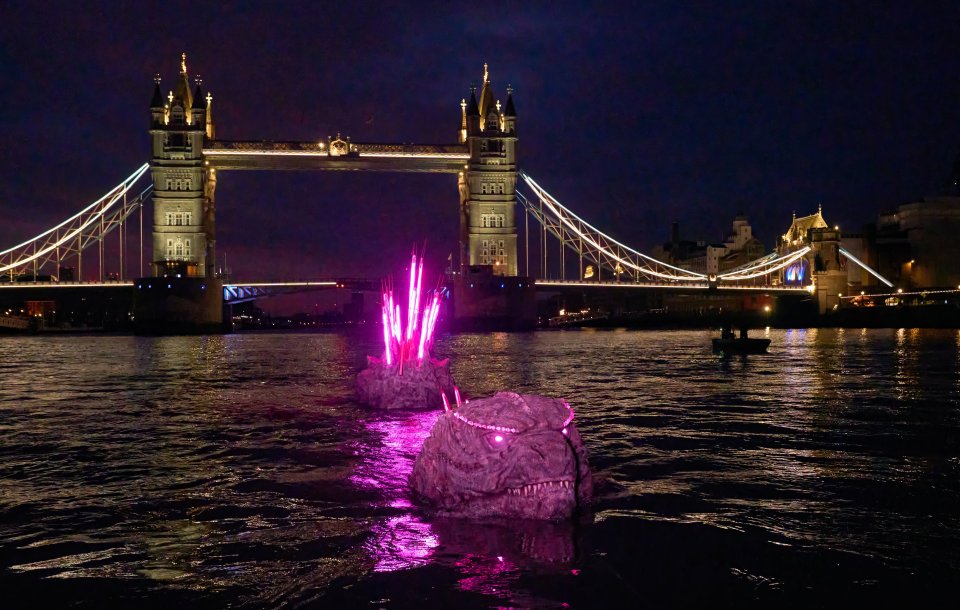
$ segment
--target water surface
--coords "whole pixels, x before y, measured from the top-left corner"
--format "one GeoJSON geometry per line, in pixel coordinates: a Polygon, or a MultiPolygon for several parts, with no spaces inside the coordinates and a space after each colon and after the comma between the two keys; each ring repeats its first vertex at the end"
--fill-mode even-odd
{"type": "Polygon", "coordinates": [[[322,334],[242,334],[208,337],[0,337],[0,586],[5,590],[3,607],[150,608],[297,608],[794,606],[915,602],[947,588],[960,574],[960,335],[956,330],[772,330],[769,355],[722,359],[709,353],[709,332],[574,331],[446,336],[436,349],[453,360],[456,379],[469,396],[482,396],[503,388],[567,397],[602,483],[592,513],[571,524],[473,523],[431,518],[411,504],[405,484],[414,456],[438,413],[376,413],[352,402],[352,379],[377,344],[362,332],[322,334]]]}

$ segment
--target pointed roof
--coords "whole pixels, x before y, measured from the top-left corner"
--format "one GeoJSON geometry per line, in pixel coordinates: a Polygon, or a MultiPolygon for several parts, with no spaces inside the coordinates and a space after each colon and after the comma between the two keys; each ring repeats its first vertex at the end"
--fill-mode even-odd
{"type": "Polygon", "coordinates": [[[206,105],[201,87],[201,81],[198,79],[196,87],[194,92],[193,97],[192,109],[198,109],[202,110],[205,109],[206,105]]]}
{"type": "Polygon", "coordinates": [[[508,86],[508,95],[505,107],[503,114],[508,117],[516,117],[516,113],[513,101],[512,94],[512,88],[508,86]]]}
{"type": "Polygon", "coordinates": [[[173,93],[175,100],[180,100],[182,106],[186,109],[192,107],[193,99],[190,91],[186,63],[186,53],[181,53],[181,65],[180,76],[173,93]]]}
{"type": "Polygon", "coordinates": [[[822,205],[816,213],[802,217],[796,217],[794,212],[793,222],[790,227],[783,237],[784,240],[790,242],[805,239],[808,230],[818,228],[828,228],[829,226],[822,217],[822,205]]]}
{"type": "Polygon", "coordinates": [[[155,80],[155,86],[150,106],[152,109],[157,108],[164,108],[164,99],[161,91],[159,86],[160,80],[158,76],[155,80]]]}
{"type": "Polygon", "coordinates": [[[471,88],[471,96],[467,108],[467,116],[480,116],[477,99],[475,93],[475,88],[471,88]]]}
{"type": "Polygon", "coordinates": [[[481,117],[486,117],[491,107],[495,107],[495,96],[493,93],[489,78],[488,64],[484,63],[484,72],[483,83],[479,100],[479,112],[481,117]]]}

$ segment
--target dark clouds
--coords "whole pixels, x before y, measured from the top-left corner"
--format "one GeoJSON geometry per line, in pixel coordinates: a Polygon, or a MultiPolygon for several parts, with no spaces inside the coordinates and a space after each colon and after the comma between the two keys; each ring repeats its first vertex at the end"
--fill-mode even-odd
{"type": "MultiPolygon", "coordinates": [[[[5,3],[0,10],[0,219],[0,246],[11,245],[55,223],[103,193],[148,158],[147,120],[153,73],[162,72],[167,89],[176,75],[178,54],[186,49],[191,73],[200,73],[213,96],[219,136],[229,139],[320,139],[339,132],[361,141],[453,142],[459,123],[459,101],[489,61],[496,92],[504,98],[507,83],[514,85],[521,140],[521,166],[592,223],[645,250],[667,236],[670,220],[680,219],[685,237],[718,238],[739,210],[747,213],[768,247],[794,211],[809,213],[822,201],[827,220],[852,228],[872,219],[879,210],[939,188],[960,151],[960,49],[954,29],[960,10],[955,3],[771,3],[605,3],[599,8],[561,3],[424,3],[167,3],[5,3]]],[[[270,277],[384,273],[384,261],[427,237],[437,264],[455,247],[456,189],[452,177],[378,174],[224,173],[218,185],[218,244],[239,276],[270,277]]]]}

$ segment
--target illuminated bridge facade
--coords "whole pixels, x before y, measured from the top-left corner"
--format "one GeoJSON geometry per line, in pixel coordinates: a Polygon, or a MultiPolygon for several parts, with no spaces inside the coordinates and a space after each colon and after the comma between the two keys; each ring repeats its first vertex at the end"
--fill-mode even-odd
{"type": "MultiPolygon", "coordinates": [[[[461,125],[456,142],[436,145],[354,142],[337,134],[320,141],[231,141],[217,140],[212,97],[198,80],[191,87],[184,54],[175,87],[164,96],[157,76],[150,108],[151,159],[114,189],[70,218],[35,237],[0,252],[0,287],[13,288],[20,282],[83,280],[94,248],[100,286],[113,280],[131,286],[130,277],[170,277],[157,285],[198,282],[191,290],[202,295],[204,315],[215,323],[221,302],[240,302],[282,291],[329,288],[329,282],[227,284],[216,273],[216,186],[221,174],[233,171],[274,170],[418,172],[456,175],[458,188],[460,278],[486,276],[488,287],[555,288],[598,287],[681,292],[718,291],[766,293],[817,293],[823,310],[836,300],[844,279],[836,263],[842,258],[867,267],[839,245],[839,235],[820,227],[795,226],[776,252],[720,273],[705,274],[648,256],[605,233],[567,207],[517,165],[517,116],[510,87],[504,104],[496,99],[485,64],[482,88],[461,101],[461,125]],[[120,272],[116,278],[104,273],[104,254],[108,235],[119,242],[120,272]],[[145,249],[143,210],[148,199],[153,201],[152,222],[146,221],[152,245],[145,249]],[[139,257],[129,256],[131,233],[139,234],[139,257]],[[523,261],[519,258],[518,213],[523,217],[523,261]],[[521,274],[534,281],[503,281],[521,274]],[[815,269],[817,273],[797,274],[797,269],[815,269]],[[223,290],[224,301],[209,298],[223,290]]],[[[162,305],[145,309],[160,317],[169,314],[162,305]]],[[[502,299],[501,309],[509,310],[514,304],[502,299]]]]}

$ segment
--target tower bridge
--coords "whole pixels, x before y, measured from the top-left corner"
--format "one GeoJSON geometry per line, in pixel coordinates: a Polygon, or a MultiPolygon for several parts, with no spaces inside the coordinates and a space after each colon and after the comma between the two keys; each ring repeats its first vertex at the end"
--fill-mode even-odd
{"type": "Polygon", "coordinates": [[[135,288],[133,299],[137,322],[156,330],[199,330],[220,327],[223,303],[250,299],[280,291],[329,288],[331,281],[227,283],[216,272],[216,184],[225,172],[273,170],[433,173],[456,175],[456,199],[460,222],[454,292],[457,318],[522,319],[532,321],[534,291],[602,287],[606,289],[695,293],[703,291],[797,294],[820,292],[822,310],[836,291],[836,261],[840,256],[864,264],[837,245],[838,237],[813,224],[792,227],[778,251],[722,273],[702,273],[643,254],[598,229],[558,201],[517,164],[517,116],[511,87],[503,104],[496,96],[486,64],[480,89],[473,88],[460,103],[460,129],[451,143],[427,144],[356,142],[339,134],[317,141],[233,141],[217,139],[212,96],[197,78],[191,87],[184,53],[174,88],[164,95],[157,75],[150,105],[151,160],[109,193],[63,223],[0,253],[0,275],[8,291],[46,280],[67,280],[65,261],[75,263],[77,279],[83,280],[84,250],[98,249],[99,283],[104,284],[104,253],[108,234],[119,241],[120,272],[115,281],[135,288]],[[143,208],[148,199],[152,201],[152,222],[147,221],[151,247],[145,250],[143,208]],[[130,241],[138,241],[140,253],[136,266],[128,253],[130,241]],[[523,215],[523,277],[521,267],[518,213],[523,215]],[[797,275],[797,269],[813,269],[817,272],[797,275]]]}

